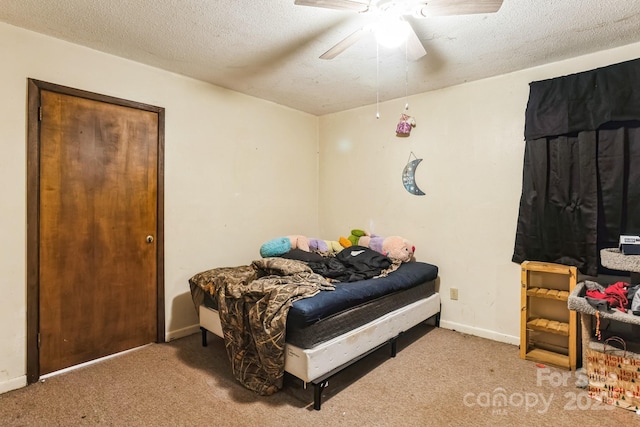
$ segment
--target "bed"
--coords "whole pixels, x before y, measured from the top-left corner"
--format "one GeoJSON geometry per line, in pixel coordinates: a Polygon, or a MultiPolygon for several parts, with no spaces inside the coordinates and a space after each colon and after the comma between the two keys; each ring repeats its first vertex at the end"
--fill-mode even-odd
{"type": "MultiPolygon", "coordinates": [[[[284,371],[314,386],[314,409],[320,410],[323,389],[327,386],[329,378],[341,370],[383,346],[390,345],[391,357],[396,356],[396,340],[404,331],[431,319],[435,325],[439,326],[440,298],[436,288],[438,267],[429,263],[413,261],[401,264],[393,271],[383,277],[333,284],[333,289],[316,292],[313,296],[303,297],[292,302],[287,309],[283,353],[284,371]]],[[[212,286],[219,269],[213,269],[195,275],[189,280],[192,296],[198,312],[202,336],[202,345],[207,346],[207,332],[224,338],[228,351],[229,347],[220,313],[226,309],[218,304],[219,296],[212,292],[212,286]]]]}

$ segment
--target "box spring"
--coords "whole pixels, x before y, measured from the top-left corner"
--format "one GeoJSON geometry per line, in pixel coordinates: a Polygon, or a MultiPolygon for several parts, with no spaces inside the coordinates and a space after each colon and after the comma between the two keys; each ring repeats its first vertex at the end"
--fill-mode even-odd
{"type": "MultiPolygon", "coordinates": [[[[389,341],[410,328],[438,314],[440,310],[440,298],[437,292],[428,297],[420,299],[402,307],[382,315],[373,320],[358,327],[350,329],[335,337],[311,348],[303,348],[287,343],[285,354],[285,370],[305,382],[312,382],[357,358],[363,354],[389,341]]],[[[200,326],[209,331],[221,337],[223,336],[222,329],[218,313],[215,309],[209,308],[202,305],[200,309],[200,326]]]]}

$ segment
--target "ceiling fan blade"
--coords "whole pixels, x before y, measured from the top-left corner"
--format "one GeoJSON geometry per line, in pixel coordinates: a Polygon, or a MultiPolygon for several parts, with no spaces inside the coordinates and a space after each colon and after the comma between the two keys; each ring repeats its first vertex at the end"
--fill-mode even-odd
{"type": "Polygon", "coordinates": [[[411,27],[406,43],[407,54],[407,58],[412,61],[415,61],[427,54],[426,50],[418,37],[414,29],[411,27]]]}
{"type": "Polygon", "coordinates": [[[371,27],[367,26],[357,30],[335,45],[320,56],[321,59],[329,60],[334,58],[341,53],[358,41],[362,39],[367,33],[371,31],[371,27]]]}
{"type": "Polygon", "coordinates": [[[298,5],[317,7],[334,9],[343,10],[353,10],[359,12],[364,12],[368,10],[370,1],[364,0],[295,0],[293,4],[298,5]]]}
{"type": "Polygon", "coordinates": [[[426,3],[417,14],[425,17],[436,16],[461,15],[471,14],[494,13],[498,11],[502,5],[503,1],[501,0],[431,0],[426,3]]]}

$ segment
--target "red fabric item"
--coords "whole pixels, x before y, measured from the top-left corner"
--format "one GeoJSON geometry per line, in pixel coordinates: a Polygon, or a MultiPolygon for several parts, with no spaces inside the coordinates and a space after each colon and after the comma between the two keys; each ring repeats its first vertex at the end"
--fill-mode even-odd
{"type": "Polygon", "coordinates": [[[592,298],[606,300],[612,308],[617,308],[621,311],[626,313],[626,307],[628,306],[627,291],[629,284],[625,282],[617,282],[605,288],[604,292],[594,289],[586,291],[586,295],[592,298]]]}
{"type": "Polygon", "coordinates": [[[595,299],[606,299],[606,294],[603,292],[599,290],[595,289],[588,289],[586,292],[586,296],[588,296],[595,299]]]}

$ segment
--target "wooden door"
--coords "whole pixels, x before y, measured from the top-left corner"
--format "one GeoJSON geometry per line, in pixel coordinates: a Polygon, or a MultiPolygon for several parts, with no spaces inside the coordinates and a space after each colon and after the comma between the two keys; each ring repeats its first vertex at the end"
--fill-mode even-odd
{"type": "Polygon", "coordinates": [[[38,300],[37,304],[38,352],[38,374],[44,374],[156,341],[164,335],[161,297],[158,244],[161,238],[159,217],[159,116],[157,112],[51,90],[40,90],[39,109],[38,231],[38,300]]]}

